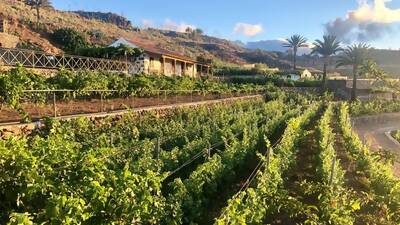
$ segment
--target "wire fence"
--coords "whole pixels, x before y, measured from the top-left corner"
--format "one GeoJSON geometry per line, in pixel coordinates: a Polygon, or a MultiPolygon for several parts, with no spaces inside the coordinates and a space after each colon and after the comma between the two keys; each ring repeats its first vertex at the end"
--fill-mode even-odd
{"type": "MultiPolygon", "coordinates": [[[[103,113],[117,112],[123,110],[171,105],[177,104],[198,102],[231,98],[255,95],[264,93],[260,90],[232,91],[225,93],[218,90],[160,90],[142,91],[135,93],[125,91],[113,90],[24,90],[22,96],[19,100],[19,104],[23,110],[32,121],[37,121],[46,117],[61,117],[86,114],[103,113]]],[[[17,122],[22,120],[22,116],[14,109],[2,102],[0,110],[0,123],[4,123],[17,122]]]]}

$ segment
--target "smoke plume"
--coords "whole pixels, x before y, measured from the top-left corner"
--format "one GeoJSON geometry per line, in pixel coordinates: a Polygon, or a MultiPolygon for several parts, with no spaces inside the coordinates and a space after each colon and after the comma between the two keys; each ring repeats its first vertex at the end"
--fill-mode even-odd
{"type": "Polygon", "coordinates": [[[351,43],[355,40],[364,42],[377,40],[388,34],[395,31],[396,29],[395,25],[400,23],[400,9],[392,9],[387,7],[387,3],[393,0],[375,0],[372,2],[365,0],[359,0],[359,5],[358,9],[348,12],[345,18],[338,18],[326,24],[325,25],[326,33],[337,36],[338,38],[347,43],[351,43]]]}

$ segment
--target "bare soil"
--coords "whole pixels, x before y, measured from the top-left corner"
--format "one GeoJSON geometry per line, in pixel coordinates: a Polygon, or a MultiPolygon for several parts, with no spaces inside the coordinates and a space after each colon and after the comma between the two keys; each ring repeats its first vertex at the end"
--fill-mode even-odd
{"type": "MultiPolygon", "coordinates": [[[[299,144],[295,164],[285,176],[289,178],[284,185],[284,189],[287,190],[288,197],[298,203],[306,207],[310,205],[317,205],[318,201],[318,197],[316,194],[304,193],[302,186],[305,183],[318,182],[318,176],[316,176],[316,167],[317,161],[316,157],[319,151],[315,137],[316,119],[312,120],[314,121],[305,129],[303,137],[299,144]]],[[[298,224],[304,222],[307,218],[302,212],[297,215],[293,215],[285,209],[285,204],[277,215],[271,215],[267,217],[265,222],[268,224],[298,224]]],[[[288,198],[287,201],[291,201],[288,198]]]]}
{"type": "MultiPolygon", "coordinates": [[[[44,104],[22,103],[22,108],[30,117],[34,121],[47,117],[76,115],[81,114],[109,112],[133,108],[168,105],[179,103],[186,103],[226,98],[243,96],[248,94],[241,93],[243,94],[213,94],[204,96],[196,94],[192,95],[161,96],[149,97],[132,97],[122,98],[104,99],[103,101],[99,98],[65,101],[67,100],[57,100],[55,106],[54,106],[53,102],[48,102],[44,104]]],[[[0,109],[0,123],[16,122],[20,122],[22,118],[17,111],[10,108],[4,105],[0,109]]]]}

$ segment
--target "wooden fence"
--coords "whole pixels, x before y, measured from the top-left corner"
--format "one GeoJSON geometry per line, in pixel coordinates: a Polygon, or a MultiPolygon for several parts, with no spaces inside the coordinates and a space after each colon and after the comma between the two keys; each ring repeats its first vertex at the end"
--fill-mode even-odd
{"type": "Polygon", "coordinates": [[[43,52],[30,50],[12,49],[4,48],[0,48],[0,66],[16,66],[19,64],[25,67],[31,68],[52,69],[59,69],[63,68],[71,70],[83,70],[104,71],[125,72],[130,71],[133,66],[130,62],[95,58],[78,56],[68,55],[60,55],[48,54],[43,52]]]}

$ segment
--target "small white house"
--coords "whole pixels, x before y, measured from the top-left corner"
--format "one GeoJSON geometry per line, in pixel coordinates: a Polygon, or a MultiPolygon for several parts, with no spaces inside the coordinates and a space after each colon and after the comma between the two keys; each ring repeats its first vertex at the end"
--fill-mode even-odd
{"type": "Polygon", "coordinates": [[[307,69],[303,69],[305,70],[301,71],[300,76],[301,79],[308,79],[313,78],[313,74],[307,69]]]}

